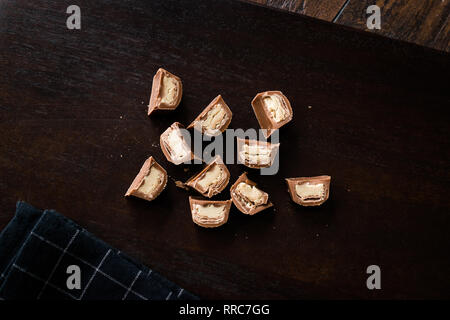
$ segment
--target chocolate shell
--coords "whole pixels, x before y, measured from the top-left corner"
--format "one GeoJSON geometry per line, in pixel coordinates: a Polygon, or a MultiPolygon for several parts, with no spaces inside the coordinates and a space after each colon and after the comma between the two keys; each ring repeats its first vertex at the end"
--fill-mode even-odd
{"type": "Polygon", "coordinates": [[[266,138],[268,138],[275,130],[280,128],[292,120],[293,116],[292,106],[286,96],[285,97],[281,91],[265,91],[267,92],[258,93],[252,101],[251,103],[256,117],[261,127],[266,138]]]}
{"type": "Polygon", "coordinates": [[[167,173],[165,169],[155,161],[154,157],[149,157],[144,163],[138,174],[135,178],[124,196],[134,196],[145,200],[152,201],[163,191],[167,184],[167,173]]]}
{"type": "Polygon", "coordinates": [[[229,171],[226,166],[223,162],[220,156],[217,156],[199,173],[189,179],[185,184],[186,185],[194,189],[200,193],[204,196],[210,198],[215,195],[219,194],[228,184],[230,179],[230,175],[229,171]],[[220,179],[216,182],[210,182],[208,186],[203,185],[208,182],[204,180],[210,179],[208,180],[214,179],[214,175],[220,175],[220,177],[215,177],[215,180],[220,179]]]}
{"type": "Polygon", "coordinates": [[[158,70],[153,78],[152,88],[150,100],[148,107],[148,115],[149,115],[156,110],[173,110],[177,108],[181,100],[182,96],[182,83],[180,78],[176,76],[164,69],[160,68],[158,70]]]}
{"type": "Polygon", "coordinates": [[[262,141],[245,139],[237,138],[238,154],[238,158],[239,162],[250,168],[261,168],[270,167],[272,164],[278,151],[280,144],[272,144],[268,142],[262,141]],[[249,153],[246,154],[244,149],[249,147],[258,152],[256,155],[252,155],[249,153]],[[258,153],[259,150],[262,153],[258,153]]]}
{"type": "Polygon", "coordinates": [[[232,201],[231,200],[221,201],[205,200],[189,197],[190,208],[193,222],[198,225],[202,227],[211,228],[218,227],[224,224],[228,221],[229,213],[232,201]]]}
{"type": "Polygon", "coordinates": [[[241,182],[243,182],[248,185],[255,188],[257,184],[247,178],[247,174],[245,171],[236,181],[231,187],[230,190],[231,197],[234,204],[243,214],[253,215],[261,211],[273,206],[273,205],[269,200],[268,194],[258,188],[257,188],[261,193],[262,197],[261,198],[261,204],[255,205],[246,205],[247,200],[238,193],[236,189],[241,182]]]}
{"type": "Polygon", "coordinates": [[[225,131],[229,125],[231,121],[232,117],[232,113],[230,109],[221,96],[222,95],[218,95],[194,120],[187,128],[189,129],[191,128],[200,129],[203,134],[208,135],[216,135],[225,131]],[[217,113],[215,107],[217,106],[218,109],[217,113]]]}
{"type": "Polygon", "coordinates": [[[309,177],[287,178],[285,179],[288,185],[288,190],[292,200],[296,203],[303,206],[318,206],[324,203],[329,197],[329,193],[330,187],[331,177],[326,175],[321,176],[309,177]]]}
{"type": "Polygon", "coordinates": [[[187,162],[195,158],[195,157],[181,132],[178,130],[184,128],[181,123],[175,122],[161,134],[160,139],[160,146],[164,155],[168,161],[173,163],[176,165],[187,162]],[[179,132],[175,135],[176,141],[171,141],[170,137],[170,133],[174,130],[179,132]],[[178,142],[179,146],[178,147],[170,145],[174,142],[178,142]],[[181,151],[181,154],[178,152],[181,151]]]}

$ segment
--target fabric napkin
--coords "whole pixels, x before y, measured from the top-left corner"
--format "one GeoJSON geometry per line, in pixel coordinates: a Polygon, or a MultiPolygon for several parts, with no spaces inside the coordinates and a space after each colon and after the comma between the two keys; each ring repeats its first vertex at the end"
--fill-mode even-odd
{"type": "Polygon", "coordinates": [[[126,255],[102,241],[72,221],[53,210],[39,210],[24,202],[18,201],[15,216],[0,234],[0,300],[27,299],[123,300],[194,300],[198,298],[140,263],[134,261],[126,255]]]}

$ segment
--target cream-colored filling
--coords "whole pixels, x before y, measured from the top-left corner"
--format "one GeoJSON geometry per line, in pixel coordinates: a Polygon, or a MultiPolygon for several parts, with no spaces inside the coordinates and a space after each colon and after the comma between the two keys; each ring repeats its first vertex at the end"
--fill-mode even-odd
{"type": "Polygon", "coordinates": [[[168,135],[167,136],[167,140],[166,142],[171,154],[172,159],[177,161],[181,161],[187,157],[188,157],[189,153],[189,148],[188,148],[180,131],[176,129],[171,129],[168,135]]]}
{"type": "Polygon", "coordinates": [[[164,75],[162,80],[161,95],[161,103],[164,103],[168,105],[175,105],[178,94],[177,80],[171,77],[165,76],[164,75]]]}
{"type": "Polygon", "coordinates": [[[142,183],[138,189],[137,190],[142,193],[149,196],[153,196],[155,192],[160,186],[163,183],[164,179],[164,172],[156,167],[152,166],[147,176],[145,176],[142,183]]]}
{"type": "Polygon", "coordinates": [[[276,122],[280,122],[284,120],[289,116],[289,112],[285,105],[285,104],[282,98],[278,95],[272,95],[265,97],[263,100],[264,103],[266,108],[269,112],[270,117],[276,122]]]}
{"type": "Polygon", "coordinates": [[[206,191],[207,190],[223,181],[225,177],[223,176],[225,175],[224,171],[222,167],[216,164],[214,165],[213,165],[211,169],[206,172],[202,178],[198,180],[197,184],[201,189],[206,191]]]}
{"type": "Polygon", "coordinates": [[[240,197],[241,201],[245,206],[249,208],[253,208],[257,206],[265,204],[268,198],[268,194],[259,189],[255,186],[250,185],[244,182],[240,182],[237,186],[235,190],[235,194],[236,194],[240,197]]]}
{"type": "Polygon", "coordinates": [[[225,219],[226,205],[221,205],[209,204],[205,205],[195,204],[193,206],[193,212],[196,216],[196,220],[200,222],[210,222],[219,223],[223,221],[225,219]]]}
{"type": "Polygon", "coordinates": [[[226,122],[228,120],[228,116],[225,111],[225,108],[221,105],[223,104],[216,104],[212,109],[208,111],[201,121],[202,129],[208,131],[212,131],[220,129],[226,122]]]}
{"type": "Polygon", "coordinates": [[[272,152],[271,148],[265,146],[259,145],[252,145],[244,144],[240,152],[241,159],[243,159],[247,162],[251,164],[268,165],[272,162],[272,152]]]}
{"type": "Polygon", "coordinates": [[[325,187],[323,183],[318,183],[314,184],[307,182],[305,183],[301,183],[296,185],[295,188],[296,193],[298,197],[299,197],[304,201],[319,201],[324,199],[326,190],[325,191],[325,187]]]}

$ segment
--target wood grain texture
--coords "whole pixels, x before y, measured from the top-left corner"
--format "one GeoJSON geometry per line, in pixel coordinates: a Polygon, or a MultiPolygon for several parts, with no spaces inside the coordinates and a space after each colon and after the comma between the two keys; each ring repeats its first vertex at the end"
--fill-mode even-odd
{"type": "Polygon", "coordinates": [[[448,19],[450,15],[450,1],[446,0],[405,0],[401,1],[395,0],[355,0],[345,1],[335,0],[331,1],[321,0],[316,1],[294,0],[247,0],[254,2],[276,8],[283,9],[321,19],[334,22],[359,29],[376,33],[386,36],[390,38],[402,40],[434,48],[439,50],[450,51],[450,24],[448,19]],[[366,25],[367,17],[366,11],[367,7],[376,4],[381,8],[382,20],[382,25],[381,30],[369,30],[366,25]]]}
{"type": "MultiPolygon", "coordinates": [[[[450,298],[450,228],[448,187],[450,180],[449,54],[242,2],[198,0],[194,8],[191,1],[78,1],[82,11],[82,30],[66,30],[66,9],[73,1],[3,1],[0,18],[0,228],[11,219],[16,200],[23,199],[40,208],[54,208],[114,246],[131,255],[202,298],[450,298]],[[244,215],[233,207],[227,224],[216,230],[204,230],[191,222],[187,192],[176,187],[173,180],[186,180],[201,167],[174,166],[165,160],[158,144],[159,136],[174,120],[187,124],[220,92],[234,113],[230,128],[258,127],[250,103],[256,93],[267,90],[282,90],[292,103],[294,119],[280,131],[280,172],[273,176],[261,176],[253,169],[248,176],[269,194],[275,207],[252,217],[244,215]],[[147,107],[153,74],[162,66],[183,79],[184,96],[177,111],[147,117],[147,107]],[[152,154],[170,175],[168,187],[153,203],[122,197],[146,158],[152,154]],[[330,199],[320,208],[302,208],[291,202],[283,178],[319,174],[332,175],[330,199]],[[372,264],[381,265],[383,290],[367,291],[365,268],[372,264]]],[[[230,164],[231,183],[247,168],[230,164]]],[[[217,199],[229,198],[228,187],[217,199]]]]}
{"type": "Polygon", "coordinates": [[[367,30],[366,23],[367,18],[366,9],[369,5],[376,4],[381,8],[381,18],[382,22],[380,30],[375,29],[370,31],[392,38],[407,41],[441,50],[450,51],[450,25],[448,19],[450,15],[450,1],[446,0],[410,0],[406,1],[388,0],[366,1],[350,1],[343,12],[337,20],[336,23],[367,30]]]}
{"type": "Polygon", "coordinates": [[[346,1],[347,0],[248,0],[249,2],[253,2],[275,8],[286,10],[329,21],[332,21],[346,1]]]}

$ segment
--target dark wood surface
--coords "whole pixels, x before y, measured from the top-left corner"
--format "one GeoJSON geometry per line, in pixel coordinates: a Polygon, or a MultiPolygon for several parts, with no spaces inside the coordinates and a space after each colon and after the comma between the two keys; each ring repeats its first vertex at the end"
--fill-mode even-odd
{"type": "MultiPolygon", "coordinates": [[[[13,215],[16,200],[23,199],[38,207],[56,209],[95,234],[203,298],[450,298],[450,271],[449,122],[449,54],[353,30],[333,24],[239,2],[199,0],[193,8],[190,1],[78,1],[82,11],[82,30],[66,30],[66,9],[70,1],[3,1],[0,12],[0,227],[4,227],[13,215]],[[191,222],[187,192],[176,187],[173,180],[187,180],[199,167],[173,166],[166,161],[158,145],[159,136],[174,120],[187,124],[220,92],[234,113],[230,128],[258,127],[249,102],[256,93],[266,90],[282,90],[292,103],[295,119],[281,130],[280,171],[276,176],[261,176],[253,169],[248,175],[270,194],[274,208],[249,218],[233,208],[228,224],[215,230],[204,230],[191,222]],[[184,87],[183,101],[175,112],[146,117],[152,76],[161,65],[182,78],[184,87]],[[153,203],[122,197],[145,159],[152,154],[171,175],[167,189],[153,203]],[[290,201],[283,178],[319,174],[332,175],[331,198],[320,208],[301,208],[290,201]],[[370,291],[366,288],[366,267],[376,263],[382,270],[382,290],[370,291]]],[[[231,165],[232,183],[246,167],[231,165]]],[[[220,197],[228,197],[228,187],[220,197]]]]}
{"type": "Polygon", "coordinates": [[[450,0],[409,0],[405,1],[393,0],[282,0],[247,0],[257,3],[276,8],[282,9],[341,24],[359,29],[376,33],[395,39],[403,40],[449,52],[450,48],[450,25],[449,21],[450,11],[450,0]],[[366,10],[369,5],[378,5],[381,10],[381,29],[369,30],[366,25],[367,17],[366,10]]]}

